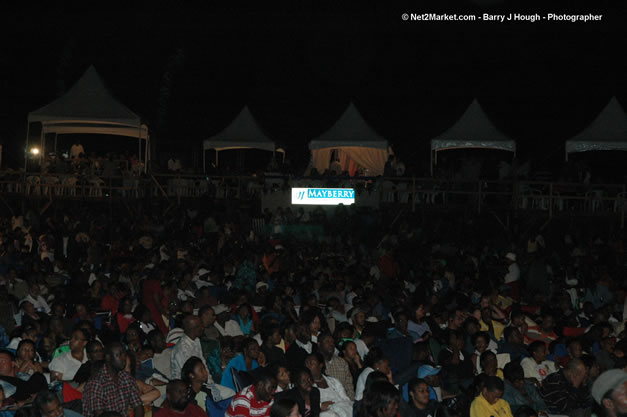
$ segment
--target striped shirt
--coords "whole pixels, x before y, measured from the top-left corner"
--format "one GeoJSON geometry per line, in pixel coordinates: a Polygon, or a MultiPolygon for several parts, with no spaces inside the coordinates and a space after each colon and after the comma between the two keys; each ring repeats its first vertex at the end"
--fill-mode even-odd
{"type": "Polygon", "coordinates": [[[270,414],[270,409],[274,401],[268,402],[258,400],[255,391],[254,384],[241,391],[234,397],[225,414],[228,417],[268,417],[270,414]]]}

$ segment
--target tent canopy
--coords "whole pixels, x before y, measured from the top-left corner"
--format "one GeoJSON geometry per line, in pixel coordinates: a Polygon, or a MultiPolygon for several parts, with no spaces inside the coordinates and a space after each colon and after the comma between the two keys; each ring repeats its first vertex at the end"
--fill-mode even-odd
{"type": "Polygon", "coordinates": [[[616,150],[627,151],[627,115],[616,98],[612,97],[609,102],[592,123],[580,133],[565,143],[566,160],[568,160],[569,153],[602,150],[600,151],[616,150]]]}
{"type": "Polygon", "coordinates": [[[45,135],[49,133],[62,134],[103,134],[133,137],[139,139],[139,152],[141,156],[142,140],[145,140],[144,161],[144,169],[146,169],[149,158],[149,134],[147,126],[141,123],[141,118],[114,97],[108,89],[102,79],[93,66],[90,66],[78,81],[62,96],[43,107],[28,114],[28,125],[26,143],[28,149],[30,123],[38,122],[42,124],[40,143],[43,149],[45,135]]]}
{"type": "Polygon", "coordinates": [[[245,106],[230,124],[223,130],[211,138],[207,139],[203,142],[203,149],[221,151],[231,149],[245,149],[249,148],[265,150],[272,152],[276,150],[275,142],[268,137],[260,127],[247,106],[245,106]]]}
{"type": "Polygon", "coordinates": [[[28,123],[41,122],[45,133],[87,133],[120,135],[148,139],[148,128],[141,123],[141,118],[120,102],[110,93],[102,79],[93,66],[90,66],[80,79],[62,96],[43,107],[30,113],[28,117],[28,123]]]}
{"type": "Polygon", "coordinates": [[[351,161],[366,169],[369,175],[375,176],[383,174],[383,170],[388,157],[391,152],[388,142],[371,128],[361,115],[352,101],[339,120],[327,131],[310,142],[309,147],[312,153],[312,165],[320,174],[329,168],[332,150],[338,150],[338,156],[343,169],[354,172],[354,167],[349,166],[351,161]]]}
{"type": "Polygon", "coordinates": [[[449,129],[437,137],[431,140],[431,150],[435,152],[448,149],[467,148],[477,148],[494,149],[516,152],[516,143],[496,128],[489,119],[476,99],[473,99],[471,104],[457,122],[449,129]]]}

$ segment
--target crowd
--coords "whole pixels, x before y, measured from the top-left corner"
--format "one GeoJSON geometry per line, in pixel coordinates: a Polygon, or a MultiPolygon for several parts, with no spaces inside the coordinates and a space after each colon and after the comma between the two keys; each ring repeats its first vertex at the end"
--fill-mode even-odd
{"type": "Polygon", "coordinates": [[[327,232],[312,241],[254,234],[247,212],[206,207],[168,208],[164,212],[140,204],[115,211],[74,205],[41,215],[35,210],[0,218],[0,412],[2,416],[89,417],[196,416],[307,417],[532,416],[548,414],[574,416],[625,416],[627,412],[625,255],[620,235],[606,236],[576,228],[503,234],[502,228],[478,220],[450,219],[425,223],[410,215],[340,210],[334,218],[318,217],[327,232]]]}

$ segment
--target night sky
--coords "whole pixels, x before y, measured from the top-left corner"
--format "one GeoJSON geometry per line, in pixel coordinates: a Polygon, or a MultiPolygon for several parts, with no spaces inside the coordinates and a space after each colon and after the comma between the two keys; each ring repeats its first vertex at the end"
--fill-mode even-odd
{"type": "Polygon", "coordinates": [[[627,1],[568,1],[564,7],[545,1],[442,1],[397,3],[366,1],[332,8],[313,1],[293,2],[286,6],[244,8],[226,2],[216,7],[83,12],[5,11],[0,15],[2,58],[0,85],[0,142],[5,146],[4,165],[20,165],[24,143],[27,114],[60,96],[92,63],[116,96],[149,123],[159,152],[199,153],[202,140],[223,129],[247,103],[266,133],[284,147],[297,165],[306,163],[308,141],[330,127],[352,100],[374,129],[387,138],[403,159],[422,166],[429,161],[429,140],[452,125],[476,96],[498,128],[517,140],[520,158],[563,159],[563,142],[587,126],[613,95],[627,109],[627,1]],[[532,23],[402,21],[401,13],[514,13],[603,13],[602,21],[583,23],[541,21],[532,23]]]}

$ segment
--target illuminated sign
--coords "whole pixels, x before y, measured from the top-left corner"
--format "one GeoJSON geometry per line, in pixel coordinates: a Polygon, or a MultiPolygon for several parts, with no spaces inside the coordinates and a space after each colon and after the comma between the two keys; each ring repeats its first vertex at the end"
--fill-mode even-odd
{"type": "Polygon", "coordinates": [[[292,204],[297,205],[337,205],[341,204],[346,205],[354,204],[355,200],[355,193],[354,189],[346,188],[292,188],[292,204]]]}

